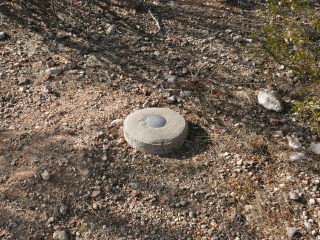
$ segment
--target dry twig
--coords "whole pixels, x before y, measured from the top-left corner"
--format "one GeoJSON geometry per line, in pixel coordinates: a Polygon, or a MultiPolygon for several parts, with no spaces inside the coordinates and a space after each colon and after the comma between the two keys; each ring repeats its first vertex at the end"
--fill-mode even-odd
{"type": "Polygon", "coordinates": [[[149,9],[148,12],[151,16],[155,22],[157,27],[158,27],[158,32],[161,31],[161,27],[158,20],[156,18],[149,9]]]}

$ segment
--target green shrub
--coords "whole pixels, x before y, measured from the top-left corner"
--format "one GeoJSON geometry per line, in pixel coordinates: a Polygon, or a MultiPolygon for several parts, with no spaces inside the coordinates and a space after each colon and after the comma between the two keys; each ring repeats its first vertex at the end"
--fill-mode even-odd
{"type": "Polygon", "coordinates": [[[272,0],[260,9],[260,16],[265,20],[265,24],[256,35],[262,47],[278,61],[292,69],[298,78],[302,81],[304,81],[304,85],[310,87],[300,93],[303,98],[294,102],[295,105],[293,109],[295,110],[299,119],[307,120],[311,127],[320,135],[320,128],[319,124],[320,118],[320,94],[319,90],[320,80],[320,20],[319,11],[317,12],[313,2],[310,0],[280,0],[278,1],[272,0]]]}

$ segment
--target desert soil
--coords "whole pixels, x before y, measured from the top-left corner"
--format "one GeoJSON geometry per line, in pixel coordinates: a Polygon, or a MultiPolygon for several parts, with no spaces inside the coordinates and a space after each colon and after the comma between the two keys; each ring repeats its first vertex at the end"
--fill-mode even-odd
{"type": "Polygon", "coordinates": [[[235,7],[211,0],[195,1],[180,0],[170,1],[156,1],[145,3],[146,8],[137,11],[116,6],[109,7],[104,1],[67,0],[42,2],[33,1],[3,1],[0,5],[0,31],[8,34],[0,42],[0,239],[79,239],[233,239],[320,239],[320,197],[319,156],[308,150],[311,143],[320,140],[303,122],[298,122],[291,110],[291,102],[299,82],[286,68],[278,64],[258,49],[258,45],[252,38],[252,33],[261,27],[262,21],[257,15],[257,6],[252,2],[241,2],[235,7]],[[113,120],[124,119],[132,110],[155,106],[171,108],[181,114],[189,121],[190,131],[187,141],[178,152],[165,156],[155,156],[135,151],[124,141],[121,124],[110,124],[113,120]],[[256,90],[272,87],[280,93],[284,101],[284,111],[279,113],[266,110],[257,103],[256,90]],[[301,147],[294,149],[288,145],[288,138],[301,142],[301,147]],[[306,158],[292,159],[293,152],[303,152],[306,158]]]}

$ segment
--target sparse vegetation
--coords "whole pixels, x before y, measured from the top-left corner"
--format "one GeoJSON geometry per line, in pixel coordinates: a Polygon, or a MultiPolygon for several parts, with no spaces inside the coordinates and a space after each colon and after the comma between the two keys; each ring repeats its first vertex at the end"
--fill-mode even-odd
{"type": "Polygon", "coordinates": [[[266,23],[259,32],[259,38],[263,48],[273,56],[276,61],[289,67],[303,83],[304,87],[300,94],[302,98],[295,100],[293,108],[296,112],[299,119],[307,120],[313,130],[320,134],[320,104],[319,86],[320,80],[320,25],[319,6],[316,6],[316,3],[310,0],[284,0],[276,1],[272,0],[266,6],[261,9],[261,16],[264,16],[266,23]]]}

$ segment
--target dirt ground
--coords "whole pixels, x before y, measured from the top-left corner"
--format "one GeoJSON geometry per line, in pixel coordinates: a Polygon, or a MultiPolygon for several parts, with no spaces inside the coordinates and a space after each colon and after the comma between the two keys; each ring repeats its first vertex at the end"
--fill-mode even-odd
{"type": "Polygon", "coordinates": [[[239,2],[236,6],[209,0],[190,1],[186,0],[144,2],[142,8],[134,10],[96,0],[26,1],[0,2],[0,31],[7,35],[0,43],[0,239],[8,240],[19,239],[205,239],[215,240],[282,239],[320,239],[320,194],[319,157],[308,150],[311,143],[319,141],[318,136],[311,132],[305,124],[297,121],[291,107],[294,91],[301,85],[297,79],[287,74],[288,69],[275,63],[258,49],[258,44],[252,40],[252,33],[261,27],[262,22],[257,16],[257,5],[253,2],[239,2]],[[187,141],[178,152],[165,156],[155,156],[135,151],[124,141],[121,124],[109,125],[113,120],[124,119],[132,110],[156,106],[170,108],[182,114],[189,121],[190,131],[187,141]],[[284,99],[284,110],[280,113],[269,111],[257,104],[256,90],[273,86],[284,99]],[[288,138],[294,138],[303,144],[299,149],[291,149],[288,144],[288,138]],[[289,157],[295,152],[304,152],[307,159],[293,160],[289,157]],[[168,75],[173,75],[174,81],[167,81],[168,75]],[[59,231],[66,235],[56,237],[59,231]]]}

